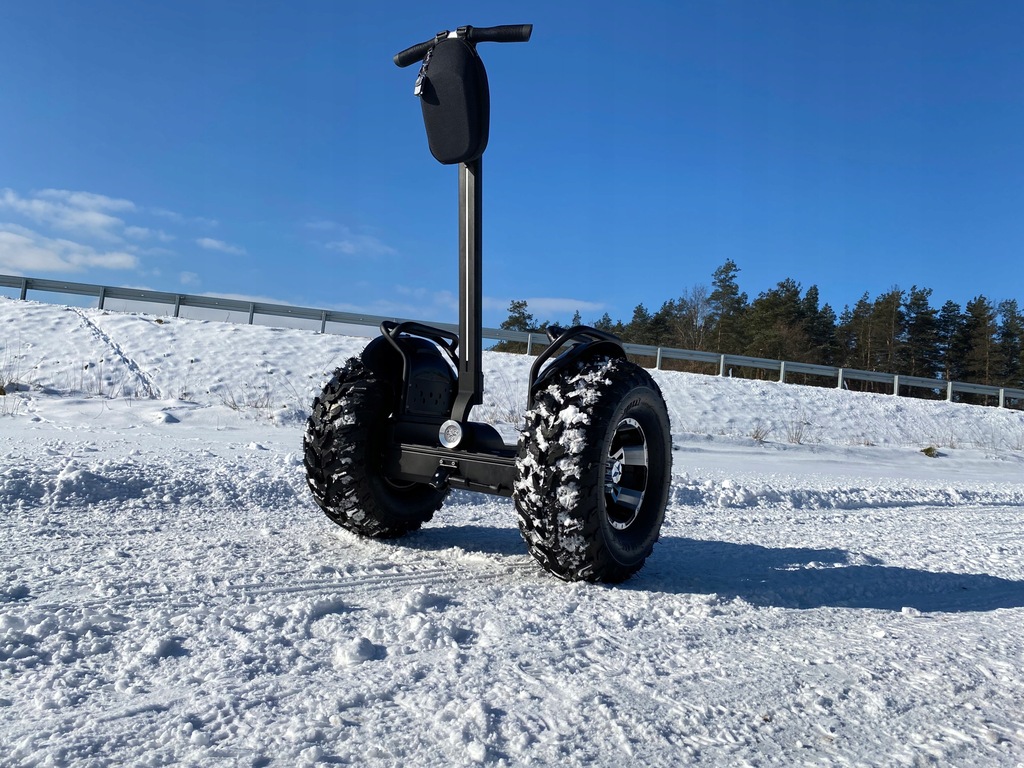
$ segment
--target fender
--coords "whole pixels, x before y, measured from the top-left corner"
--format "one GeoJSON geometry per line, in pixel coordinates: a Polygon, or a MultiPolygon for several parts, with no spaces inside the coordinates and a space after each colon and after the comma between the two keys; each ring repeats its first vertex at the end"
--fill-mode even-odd
{"type": "Polygon", "coordinates": [[[381,326],[382,335],[372,340],[362,352],[363,363],[380,378],[389,382],[397,388],[398,416],[404,421],[409,421],[439,424],[448,418],[457,387],[453,358],[457,342],[453,334],[416,323],[397,323],[385,321],[381,326]]]}
{"type": "Polygon", "coordinates": [[[550,379],[576,361],[604,355],[613,358],[626,358],[626,353],[621,340],[615,335],[587,326],[580,325],[564,330],[558,327],[548,328],[548,334],[551,344],[537,357],[530,370],[528,408],[533,409],[535,395],[550,379]],[[558,353],[569,341],[575,341],[573,345],[558,353]],[[547,367],[540,371],[549,360],[547,367]]]}

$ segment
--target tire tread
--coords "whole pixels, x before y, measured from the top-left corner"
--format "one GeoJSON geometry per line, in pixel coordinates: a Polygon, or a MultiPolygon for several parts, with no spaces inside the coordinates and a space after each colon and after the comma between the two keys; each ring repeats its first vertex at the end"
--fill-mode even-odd
{"type": "Polygon", "coordinates": [[[315,501],[330,520],[352,532],[368,538],[393,538],[412,532],[428,521],[442,504],[448,488],[437,490],[421,483],[400,491],[387,487],[379,466],[379,434],[388,419],[394,400],[393,387],[373,374],[359,358],[352,357],[337,371],[314,402],[304,435],[303,453],[307,484],[315,501]]]}

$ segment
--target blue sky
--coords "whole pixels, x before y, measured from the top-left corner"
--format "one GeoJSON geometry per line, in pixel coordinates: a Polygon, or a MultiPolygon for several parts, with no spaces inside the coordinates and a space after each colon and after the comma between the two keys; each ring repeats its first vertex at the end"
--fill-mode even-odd
{"type": "Polygon", "coordinates": [[[164,2],[34,0],[0,7],[0,272],[175,291],[256,297],[282,302],[447,321],[457,317],[456,171],[430,157],[412,88],[416,68],[396,69],[391,54],[446,27],[533,22],[530,44],[481,46],[491,85],[493,109],[484,188],[485,323],[500,323],[511,299],[527,299],[537,318],[565,321],[578,308],[587,322],[605,313],[626,320],[641,301],[651,310],[703,282],[728,258],[739,264],[741,288],[753,297],[787,277],[816,286],[837,311],[862,295],[915,284],[934,288],[933,302],[1024,297],[1024,2],[978,2],[547,2],[388,2],[164,2]]]}

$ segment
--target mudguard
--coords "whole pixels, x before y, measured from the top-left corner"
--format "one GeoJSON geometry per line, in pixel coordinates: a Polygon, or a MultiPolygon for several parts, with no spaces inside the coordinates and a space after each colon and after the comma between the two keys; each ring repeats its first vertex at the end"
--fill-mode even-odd
{"type": "Polygon", "coordinates": [[[438,338],[432,332],[438,330],[410,323],[402,324],[386,323],[382,325],[383,335],[372,340],[363,351],[362,358],[365,365],[382,379],[393,383],[399,404],[397,413],[402,420],[441,423],[449,417],[457,386],[452,360],[453,343],[445,336],[438,338]],[[427,337],[410,334],[423,331],[431,332],[427,337]]]}
{"type": "Polygon", "coordinates": [[[626,354],[620,339],[614,335],[591,327],[580,325],[563,331],[559,327],[549,329],[548,333],[551,344],[537,357],[530,370],[528,408],[533,408],[535,394],[553,377],[576,361],[602,355],[614,358],[626,358],[626,354]],[[570,347],[564,348],[569,341],[577,342],[570,347]]]}

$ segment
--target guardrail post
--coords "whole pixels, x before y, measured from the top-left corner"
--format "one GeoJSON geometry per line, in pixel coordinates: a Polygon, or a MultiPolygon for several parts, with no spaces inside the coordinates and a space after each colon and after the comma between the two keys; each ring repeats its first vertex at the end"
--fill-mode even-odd
{"type": "Polygon", "coordinates": [[[719,376],[724,377],[726,374],[726,354],[722,354],[720,357],[719,372],[719,376]]]}
{"type": "Polygon", "coordinates": [[[900,387],[899,380],[900,378],[898,374],[895,374],[893,380],[893,396],[899,396],[899,385],[900,387]]]}
{"type": "Polygon", "coordinates": [[[780,370],[779,383],[785,383],[786,369],[786,365],[785,361],[780,361],[780,370]]]}
{"type": "Polygon", "coordinates": [[[249,307],[249,311],[248,324],[252,325],[254,320],[255,308],[255,303],[250,303],[249,307]]]}
{"type": "Polygon", "coordinates": [[[23,277],[21,286],[20,299],[24,301],[27,297],[28,283],[28,279],[23,277]]]}
{"type": "Polygon", "coordinates": [[[180,294],[175,297],[174,310],[173,317],[178,319],[180,312],[181,298],[180,294]]]}
{"type": "Polygon", "coordinates": [[[528,336],[526,353],[528,356],[532,354],[532,344],[533,340],[532,338],[533,334],[528,332],[528,336]]]}
{"type": "Polygon", "coordinates": [[[837,377],[838,381],[837,385],[837,389],[843,389],[845,381],[844,380],[844,368],[840,367],[838,370],[838,375],[837,377]]]}
{"type": "Polygon", "coordinates": [[[660,371],[662,360],[662,348],[659,346],[657,349],[655,369],[660,371]]]}
{"type": "Polygon", "coordinates": [[[326,331],[327,313],[326,310],[321,312],[321,326],[320,333],[325,335],[326,331]]]}
{"type": "Polygon", "coordinates": [[[106,290],[106,286],[101,286],[98,299],[98,309],[102,310],[104,307],[106,290]]]}
{"type": "Polygon", "coordinates": [[[953,381],[949,381],[947,384],[947,393],[946,402],[953,402],[953,381]]]}

